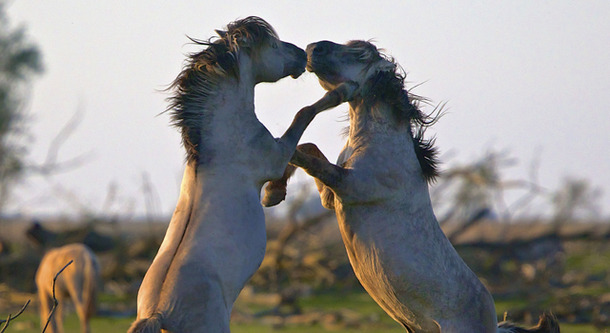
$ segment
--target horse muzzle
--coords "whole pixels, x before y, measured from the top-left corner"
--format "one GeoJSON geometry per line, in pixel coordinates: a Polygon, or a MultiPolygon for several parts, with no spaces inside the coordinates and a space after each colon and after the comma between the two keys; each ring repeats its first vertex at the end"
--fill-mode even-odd
{"type": "Polygon", "coordinates": [[[305,67],[307,63],[307,55],[305,51],[301,49],[290,43],[286,43],[290,48],[292,52],[292,61],[287,65],[285,69],[285,73],[293,78],[298,78],[301,74],[305,72],[305,67]]]}

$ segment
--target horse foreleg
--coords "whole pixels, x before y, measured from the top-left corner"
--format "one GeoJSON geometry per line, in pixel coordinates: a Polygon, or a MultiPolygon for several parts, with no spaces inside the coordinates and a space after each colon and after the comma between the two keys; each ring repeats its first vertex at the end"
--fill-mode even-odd
{"type": "MultiPolygon", "coordinates": [[[[295,151],[297,144],[305,130],[318,113],[327,110],[352,99],[358,89],[359,85],[353,81],[349,81],[341,84],[335,89],[326,93],[320,100],[309,106],[305,107],[298,111],[290,126],[282,136],[277,140],[281,165],[287,165],[289,159],[295,151]]],[[[262,204],[267,207],[273,206],[278,204],[285,198],[287,181],[294,172],[294,167],[287,166],[282,177],[275,181],[271,181],[267,186],[262,204]]]]}
{"type": "Polygon", "coordinates": [[[321,112],[337,106],[345,102],[349,101],[353,98],[359,87],[358,83],[351,81],[347,81],[342,83],[332,90],[327,92],[323,97],[309,107],[313,107],[317,112],[321,112]]]}
{"type": "MultiPolygon", "coordinates": [[[[268,207],[275,206],[285,199],[287,191],[287,185],[288,181],[292,176],[296,170],[297,166],[293,164],[288,164],[281,178],[270,181],[265,188],[262,201],[263,206],[268,207]]],[[[332,204],[334,199],[333,194],[326,186],[317,179],[314,178],[320,195],[323,206],[329,209],[334,209],[332,204]]],[[[302,153],[311,155],[322,159],[328,162],[328,161],[324,155],[314,143],[307,143],[297,146],[296,150],[302,153]]]]}
{"type": "Polygon", "coordinates": [[[49,318],[50,313],[53,307],[54,302],[51,294],[46,291],[41,289],[43,287],[39,286],[39,297],[40,303],[39,307],[40,315],[40,323],[41,329],[44,329],[48,319],[50,327],[49,332],[58,332],[57,325],[55,318],[49,318]]]}
{"type": "Polygon", "coordinates": [[[261,202],[264,207],[270,207],[274,206],[278,204],[285,199],[287,191],[287,183],[294,173],[297,167],[291,164],[288,164],[281,178],[270,181],[267,184],[264,191],[264,196],[261,202]]]}
{"type": "Polygon", "coordinates": [[[291,159],[290,163],[304,169],[307,173],[315,178],[318,189],[327,190],[328,188],[333,189],[341,186],[342,182],[348,174],[348,170],[346,169],[331,163],[328,160],[313,143],[300,145],[291,159]]]}
{"type": "Polygon", "coordinates": [[[334,209],[334,194],[328,186],[336,186],[346,172],[343,168],[333,165],[328,160],[315,144],[309,143],[298,145],[289,165],[287,167],[282,178],[269,182],[265,190],[265,195],[263,199],[263,205],[268,206],[272,206],[277,204],[285,198],[287,182],[294,172],[297,166],[303,168],[306,172],[314,177],[318,191],[319,191],[322,204],[326,209],[334,209]]]}
{"type": "Polygon", "coordinates": [[[327,110],[352,99],[358,88],[358,84],[352,81],[348,81],[340,85],[335,89],[326,93],[323,97],[313,104],[309,106],[305,107],[298,111],[290,126],[278,141],[279,145],[283,151],[282,156],[286,165],[294,152],[297,144],[305,130],[318,113],[327,110]]]}
{"type": "MultiPolygon", "coordinates": [[[[319,179],[314,176],[315,183],[319,193],[321,202],[324,207],[331,210],[334,210],[334,192],[319,179]]],[[[312,143],[306,143],[298,146],[297,149],[300,155],[302,153],[316,158],[319,160],[318,164],[326,164],[333,165],[329,161],[316,145],[312,143]]],[[[310,166],[309,175],[312,172],[316,173],[322,171],[312,170],[310,166]]],[[[303,156],[301,156],[301,162],[303,162],[303,156]]],[[[299,162],[295,158],[295,163],[299,162]]],[[[294,166],[294,163],[289,165],[294,166]]]]}

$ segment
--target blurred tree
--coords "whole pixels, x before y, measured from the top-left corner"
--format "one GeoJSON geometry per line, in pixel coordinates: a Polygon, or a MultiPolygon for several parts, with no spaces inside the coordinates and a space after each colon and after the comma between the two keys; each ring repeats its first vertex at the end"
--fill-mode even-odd
{"type": "Polygon", "coordinates": [[[270,312],[279,315],[289,315],[301,312],[298,300],[312,287],[315,288],[332,285],[336,278],[332,268],[337,266],[337,258],[331,254],[330,250],[323,241],[324,227],[325,223],[331,221],[335,211],[327,210],[316,212],[308,211],[307,203],[312,197],[311,187],[304,184],[298,190],[298,195],[293,199],[288,201],[288,210],[277,233],[269,233],[265,257],[259,269],[251,281],[251,285],[274,292],[279,296],[278,302],[270,312]]]}
{"type": "Polygon", "coordinates": [[[506,210],[501,194],[507,189],[515,186],[517,182],[512,180],[508,181],[502,178],[501,169],[512,165],[516,162],[505,152],[489,151],[483,157],[469,165],[451,167],[441,175],[440,183],[434,188],[433,199],[439,201],[439,197],[446,194],[452,197],[446,201],[448,206],[444,209],[445,213],[439,222],[443,224],[452,221],[458,221],[462,222],[470,220],[484,212],[492,215],[499,210],[506,210]]]}
{"type": "Polygon", "coordinates": [[[27,93],[27,88],[33,75],[41,73],[43,68],[41,58],[41,54],[37,46],[27,41],[24,27],[12,28],[9,24],[6,13],[6,2],[0,0],[0,210],[7,199],[10,188],[22,173],[26,148],[23,143],[23,139],[26,133],[26,126],[24,125],[23,108],[27,93]]]}
{"type": "Polygon", "coordinates": [[[431,196],[435,206],[435,210],[440,213],[439,224],[453,223],[454,227],[448,237],[453,241],[464,232],[478,223],[486,219],[496,219],[502,221],[510,221],[513,214],[545,191],[537,185],[536,175],[538,167],[537,163],[533,163],[530,180],[516,179],[506,179],[502,174],[503,170],[516,164],[516,160],[505,151],[491,151],[487,152],[479,159],[470,164],[452,167],[442,173],[438,183],[432,189],[431,196]],[[526,191],[521,198],[508,205],[504,198],[505,192],[510,190],[526,191]]]}
{"type": "Polygon", "coordinates": [[[553,223],[557,228],[562,224],[578,220],[595,218],[599,218],[599,199],[601,196],[601,191],[597,188],[592,187],[588,180],[567,178],[563,182],[559,189],[551,196],[553,207],[553,223]]]}

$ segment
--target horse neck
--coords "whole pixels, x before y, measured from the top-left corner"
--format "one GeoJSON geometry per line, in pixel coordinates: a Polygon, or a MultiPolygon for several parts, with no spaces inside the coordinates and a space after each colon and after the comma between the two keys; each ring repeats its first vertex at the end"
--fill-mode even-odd
{"type": "Polygon", "coordinates": [[[414,147],[414,140],[411,133],[410,122],[399,123],[393,113],[392,107],[388,104],[381,101],[374,103],[364,103],[360,101],[350,102],[350,125],[347,145],[351,155],[344,158],[363,159],[376,165],[380,159],[384,160],[387,168],[404,171],[413,176],[414,181],[427,191],[427,184],[422,175],[422,169],[414,147]]]}
{"type": "Polygon", "coordinates": [[[350,124],[349,128],[348,139],[352,148],[356,149],[363,146],[369,146],[378,144],[386,146],[390,145],[394,142],[397,144],[402,144],[406,142],[411,142],[411,138],[408,125],[397,123],[392,114],[392,110],[391,106],[384,102],[368,103],[361,99],[350,102],[349,115],[350,124]]]}
{"type": "Polygon", "coordinates": [[[209,97],[203,104],[192,104],[192,114],[199,114],[198,119],[194,126],[199,134],[196,138],[198,153],[204,159],[210,156],[211,152],[220,152],[227,151],[227,148],[239,143],[245,134],[258,130],[261,125],[254,112],[254,95],[255,81],[247,58],[240,64],[239,77],[226,77],[219,79],[209,97]]]}
{"type": "Polygon", "coordinates": [[[211,102],[206,108],[208,112],[212,112],[215,118],[219,117],[222,119],[231,119],[236,120],[231,123],[239,123],[239,118],[234,118],[250,114],[254,114],[254,90],[256,82],[249,66],[243,63],[249,60],[245,60],[240,63],[239,77],[237,79],[232,77],[226,78],[220,81],[216,89],[215,96],[211,102]]]}
{"type": "Polygon", "coordinates": [[[254,115],[254,84],[241,81],[235,82],[230,81],[221,83],[212,108],[210,108],[206,111],[211,113],[213,118],[212,121],[217,129],[222,129],[227,126],[238,126],[246,124],[245,120],[254,115]]]}

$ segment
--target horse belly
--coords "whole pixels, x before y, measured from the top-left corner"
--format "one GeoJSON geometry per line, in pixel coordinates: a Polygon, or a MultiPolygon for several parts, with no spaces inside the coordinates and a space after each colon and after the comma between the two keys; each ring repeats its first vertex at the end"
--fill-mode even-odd
{"type": "Polygon", "coordinates": [[[217,278],[223,291],[224,300],[229,303],[233,302],[247,281],[258,268],[265,254],[266,242],[265,218],[257,196],[253,196],[240,199],[234,198],[221,209],[217,202],[211,202],[212,210],[203,212],[197,220],[198,226],[187,231],[182,245],[175,259],[180,275],[179,280],[186,280],[191,275],[200,274],[217,278]]]}
{"type": "Polygon", "coordinates": [[[155,278],[144,281],[155,288],[145,288],[144,283],[141,289],[150,289],[158,296],[139,296],[138,312],[140,317],[147,317],[155,313],[160,313],[164,319],[164,324],[170,332],[199,332],[193,327],[205,327],[215,332],[228,332],[229,318],[233,303],[245,284],[261,263],[265,252],[266,238],[264,215],[258,197],[257,189],[232,189],[211,191],[208,183],[200,187],[195,195],[199,199],[192,204],[192,211],[187,218],[186,229],[181,233],[174,233],[182,238],[173,240],[179,245],[172,256],[167,258],[167,270],[155,278]]]}
{"type": "Polygon", "coordinates": [[[431,226],[419,222],[415,213],[403,216],[395,211],[391,214],[385,213],[393,210],[386,208],[374,209],[370,206],[354,208],[342,207],[342,211],[337,215],[349,258],[355,273],[363,286],[381,307],[397,321],[403,323],[409,322],[415,325],[428,326],[433,322],[440,322],[442,318],[454,318],[465,321],[463,313],[472,312],[468,317],[478,319],[472,323],[479,325],[490,317],[495,319],[495,311],[488,292],[455,251],[438,226],[431,226]]]}
{"type": "Polygon", "coordinates": [[[235,280],[227,277],[235,275],[239,277],[232,284],[243,284],[258,268],[264,256],[266,248],[266,239],[265,216],[259,200],[258,192],[252,192],[239,197],[232,197],[212,202],[214,212],[208,214],[202,219],[201,228],[184,239],[194,247],[187,252],[197,260],[201,257],[206,257],[206,262],[230,281],[235,280]],[[225,206],[220,209],[221,205],[225,206]]]}
{"type": "Polygon", "coordinates": [[[181,268],[191,273],[190,278],[185,280],[182,276],[180,281],[175,281],[169,284],[163,291],[157,311],[163,319],[163,327],[169,332],[228,332],[231,309],[231,304],[227,304],[224,300],[224,294],[221,280],[217,276],[205,273],[194,274],[200,267],[187,265],[181,268]]]}

